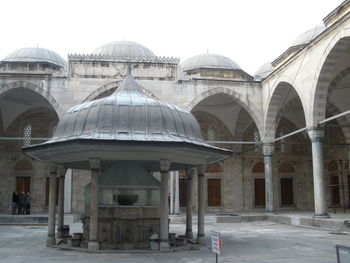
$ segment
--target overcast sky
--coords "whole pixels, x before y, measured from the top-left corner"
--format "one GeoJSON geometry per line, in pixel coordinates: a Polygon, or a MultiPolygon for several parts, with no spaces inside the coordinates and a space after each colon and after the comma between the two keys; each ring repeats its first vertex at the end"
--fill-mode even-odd
{"type": "Polygon", "coordinates": [[[248,73],[253,74],[259,66],[278,57],[298,35],[310,28],[322,23],[322,19],[343,1],[337,0],[214,0],[209,1],[201,0],[176,0],[172,1],[162,0],[102,0],[94,1],[62,0],[58,1],[46,0],[2,0],[0,4],[0,28],[1,32],[0,51],[0,59],[17,48],[37,46],[50,49],[56,52],[66,59],[68,53],[90,53],[102,45],[111,41],[128,40],[137,42],[149,48],[158,56],[169,56],[178,57],[182,61],[194,55],[207,52],[220,54],[229,57],[241,66],[248,73]]]}

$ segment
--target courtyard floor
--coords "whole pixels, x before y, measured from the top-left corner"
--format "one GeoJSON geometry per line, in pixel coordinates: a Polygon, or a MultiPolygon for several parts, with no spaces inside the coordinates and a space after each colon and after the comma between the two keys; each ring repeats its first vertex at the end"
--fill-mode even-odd
{"type": "MultiPolygon", "coordinates": [[[[209,236],[211,231],[217,231],[221,233],[223,238],[223,253],[219,258],[219,262],[251,263],[270,262],[288,263],[286,262],[309,263],[315,262],[322,263],[336,262],[335,244],[350,246],[350,235],[343,235],[333,234],[329,231],[291,226],[267,221],[235,223],[217,223],[210,217],[206,217],[206,233],[209,245],[198,250],[167,253],[147,253],[143,254],[117,253],[110,254],[106,253],[100,253],[96,254],[47,248],[45,245],[47,230],[46,226],[0,226],[0,262],[12,263],[71,262],[121,262],[125,263],[132,262],[174,262],[178,263],[185,262],[197,263],[204,262],[215,262],[215,257],[210,248],[209,236]]],[[[170,231],[181,235],[186,227],[183,223],[171,224],[170,231]]],[[[71,232],[81,232],[81,223],[76,223],[71,226],[71,232]]]]}

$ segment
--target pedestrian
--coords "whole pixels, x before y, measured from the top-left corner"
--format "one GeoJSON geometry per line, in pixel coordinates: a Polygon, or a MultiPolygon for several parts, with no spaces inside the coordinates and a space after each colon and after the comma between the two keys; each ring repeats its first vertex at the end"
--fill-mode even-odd
{"type": "Polygon", "coordinates": [[[19,193],[18,198],[18,214],[24,214],[25,206],[26,203],[25,198],[25,194],[23,191],[19,193]]]}
{"type": "Polygon", "coordinates": [[[29,192],[27,192],[25,200],[26,200],[25,207],[26,214],[28,215],[30,214],[31,206],[31,197],[29,192]]]}
{"type": "Polygon", "coordinates": [[[12,199],[12,214],[14,215],[18,214],[18,196],[17,192],[13,192],[12,199]]]}

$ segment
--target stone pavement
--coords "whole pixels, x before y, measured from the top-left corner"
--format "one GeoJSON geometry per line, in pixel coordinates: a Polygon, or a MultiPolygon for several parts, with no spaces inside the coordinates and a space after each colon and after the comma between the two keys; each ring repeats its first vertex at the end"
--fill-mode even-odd
{"type": "MultiPolygon", "coordinates": [[[[218,231],[222,233],[224,252],[219,258],[219,262],[251,263],[276,262],[282,263],[303,262],[311,263],[315,262],[322,263],[336,262],[335,244],[350,246],[350,235],[338,235],[332,234],[328,231],[291,226],[267,221],[233,223],[216,223],[208,217],[206,223],[206,233],[208,238],[210,231],[218,231]]],[[[140,254],[118,253],[109,254],[105,253],[96,254],[73,251],[68,251],[45,247],[47,227],[43,226],[0,226],[0,262],[12,263],[71,262],[82,262],[86,263],[95,262],[120,262],[124,263],[135,262],[149,263],[154,262],[174,262],[178,263],[185,262],[197,263],[204,262],[215,262],[215,258],[208,247],[204,247],[199,250],[167,253],[148,253],[140,254]]],[[[184,224],[171,224],[170,231],[182,234],[185,228],[184,224]]],[[[81,232],[81,223],[75,223],[71,228],[73,232],[81,232]]]]}

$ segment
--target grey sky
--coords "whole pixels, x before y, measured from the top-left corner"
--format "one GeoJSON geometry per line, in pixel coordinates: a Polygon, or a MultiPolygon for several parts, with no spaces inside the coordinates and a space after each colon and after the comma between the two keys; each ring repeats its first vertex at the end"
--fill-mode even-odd
{"type": "Polygon", "coordinates": [[[214,0],[209,1],[201,0],[179,0],[173,1],[159,0],[104,0],[94,1],[62,0],[58,1],[46,0],[5,0],[0,2],[0,20],[1,28],[0,59],[17,48],[36,46],[47,48],[56,52],[66,59],[68,53],[90,53],[95,49],[108,42],[120,40],[128,40],[135,41],[146,46],[159,56],[168,56],[179,57],[181,61],[194,55],[207,52],[218,53],[229,57],[239,64],[248,73],[253,74],[259,66],[269,60],[273,60],[285,50],[298,35],[317,24],[321,24],[324,17],[343,1],[337,0],[214,0]]]}

